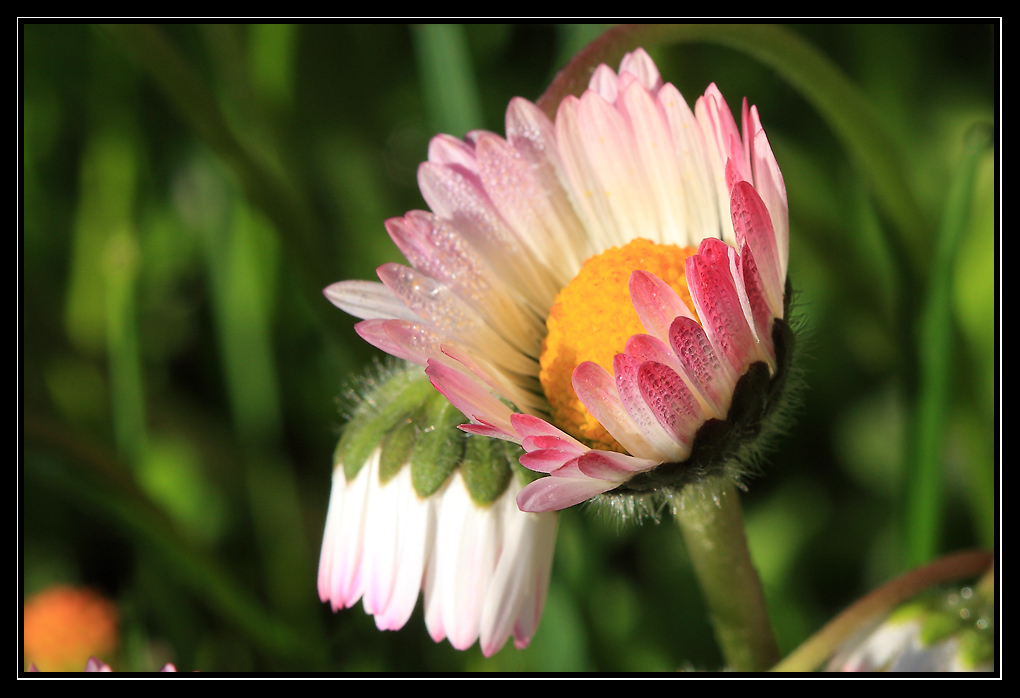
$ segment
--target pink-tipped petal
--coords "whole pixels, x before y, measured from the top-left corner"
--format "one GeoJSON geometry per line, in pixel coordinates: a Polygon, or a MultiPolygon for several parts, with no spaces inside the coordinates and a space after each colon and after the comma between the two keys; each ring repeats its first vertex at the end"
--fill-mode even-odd
{"type": "Polygon", "coordinates": [[[683,368],[683,373],[694,394],[701,402],[707,418],[726,418],[730,397],[736,378],[729,367],[721,363],[704,330],[696,321],[686,318],[676,318],[670,330],[670,345],[683,368]]]}
{"type": "Polygon", "coordinates": [[[750,248],[745,243],[740,256],[740,270],[744,296],[747,298],[748,309],[753,320],[752,328],[771,370],[775,371],[775,352],[771,333],[772,327],[773,314],[766,298],[761,278],[755,263],[755,258],[750,248]]]}
{"type": "Polygon", "coordinates": [[[365,320],[355,325],[355,330],[365,341],[387,353],[402,359],[424,366],[430,358],[437,358],[441,357],[440,346],[442,338],[434,331],[423,323],[400,320],[365,320]]]}
{"type": "Polygon", "coordinates": [[[571,443],[556,436],[540,435],[535,435],[524,438],[521,443],[522,447],[527,451],[531,451],[543,449],[556,449],[574,453],[579,455],[587,450],[584,446],[576,447],[571,443]]]}
{"type": "Polygon", "coordinates": [[[597,93],[606,101],[612,105],[616,102],[618,91],[618,85],[619,79],[616,73],[608,66],[604,64],[600,64],[593,72],[588,85],[588,89],[597,93]]]}
{"type": "Polygon", "coordinates": [[[663,341],[667,341],[669,328],[676,317],[693,317],[692,313],[673,288],[651,273],[641,270],[637,270],[631,273],[629,280],[629,292],[632,303],[647,333],[663,341]]]}
{"type": "Polygon", "coordinates": [[[783,299],[785,279],[780,277],[781,272],[776,241],[769,212],[761,198],[751,184],[747,181],[736,184],[731,193],[731,212],[738,248],[742,248],[746,244],[752,252],[756,266],[762,282],[765,298],[774,317],[782,318],[783,312],[783,299]]]}
{"type": "Polygon", "coordinates": [[[459,410],[472,421],[488,425],[507,433],[513,432],[510,422],[511,410],[489,392],[483,385],[450,366],[431,360],[425,370],[434,387],[440,392],[459,410]]]}
{"type": "Polygon", "coordinates": [[[394,318],[412,320],[418,320],[417,316],[395,297],[391,291],[382,284],[375,282],[352,280],[334,283],[324,289],[323,293],[330,302],[345,312],[361,319],[390,319],[394,318]]]}
{"type": "Polygon", "coordinates": [[[585,475],[595,479],[613,482],[618,484],[627,481],[636,474],[653,469],[660,462],[637,458],[613,452],[592,450],[578,458],[577,467],[585,475]]]}
{"type": "Polygon", "coordinates": [[[599,365],[589,361],[581,363],[575,370],[572,377],[572,384],[576,395],[592,416],[629,452],[638,457],[654,459],[657,451],[647,443],[624,407],[617,390],[614,377],[599,365]]]}
{"type": "Polygon", "coordinates": [[[737,273],[735,252],[733,248],[719,240],[707,239],[702,241],[698,253],[686,259],[687,279],[698,314],[715,351],[726,362],[736,376],[742,375],[757,353],[757,344],[746,319],[734,278],[737,273]]]}
{"type": "Polygon", "coordinates": [[[643,48],[638,48],[627,54],[622,59],[619,72],[622,77],[625,73],[633,75],[645,89],[654,94],[663,85],[661,76],[654,62],[643,48]]]}
{"type": "Polygon", "coordinates": [[[468,175],[474,174],[476,170],[474,148],[468,143],[446,134],[439,134],[431,139],[429,144],[428,157],[429,162],[454,168],[468,175]]]}
{"type": "Polygon", "coordinates": [[[550,476],[541,478],[525,486],[517,496],[517,503],[521,511],[534,513],[557,511],[580,503],[616,487],[619,483],[593,479],[585,477],[558,477],[550,476]]]}
{"type": "Polygon", "coordinates": [[[668,430],[662,423],[662,416],[647,401],[640,376],[640,368],[643,363],[626,354],[618,354],[614,359],[614,373],[618,392],[626,410],[648,444],[657,453],[656,460],[663,461],[674,461],[684,459],[690,450],[686,448],[687,441],[668,430]]]}
{"type": "Polygon", "coordinates": [[[563,467],[571,461],[579,457],[576,453],[559,449],[538,449],[527,452],[520,457],[520,464],[531,471],[549,474],[563,467]]]}
{"type": "Polygon", "coordinates": [[[755,136],[753,142],[753,150],[752,157],[755,187],[768,209],[773,226],[779,263],[780,277],[785,281],[787,273],[789,246],[789,221],[787,193],[782,175],[764,130],[762,130],[756,107],[752,107],[751,115],[755,136]]]}
{"type": "Polygon", "coordinates": [[[667,460],[680,461],[685,460],[690,454],[690,447],[693,442],[696,431],[705,420],[701,407],[681,378],[668,366],[653,362],[646,362],[640,366],[638,373],[638,383],[641,395],[661,426],[677,445],[674,451],[667,460]]]}
{"type": "Polygon", "coordinates": [[[578,449],[582,451],[589,449],[575,439],[546,421],[532,415],[516,413],[511,416],[511,422],[515,430],[521,437],[534,436],[550,436],[555,437],[563,441],[566,447],[578,449]]]}
{"type": "Polygon", "coordinates": [[[509,433],[502,429],[486,424],[467,423],[458,425],[458,429],[470,434],[496,438],[517,443],[518,438],[515,434],[509,433]]]}

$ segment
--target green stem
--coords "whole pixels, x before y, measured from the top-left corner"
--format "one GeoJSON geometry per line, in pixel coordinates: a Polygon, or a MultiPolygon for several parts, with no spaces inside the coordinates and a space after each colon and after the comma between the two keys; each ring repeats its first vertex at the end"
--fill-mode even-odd
{"type": "Polygon", "coordinates": [[[764,596],[758,575],[752,563],[746,539],[738,494],[732,482],[724,477],[713,477],[685,488],[675,518],[680,528],[710,614],[715,633],[729,668],[740,671],[763,671],[775,665],[780,656],[766,610],[764,596]]]}

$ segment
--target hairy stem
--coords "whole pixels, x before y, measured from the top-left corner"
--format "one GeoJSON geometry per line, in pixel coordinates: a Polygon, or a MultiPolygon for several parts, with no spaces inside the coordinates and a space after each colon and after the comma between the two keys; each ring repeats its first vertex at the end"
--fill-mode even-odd
{"type": "Polygon", "coordinates": [[[738,494],[731,481],[723,477],[713,477],[686,487],[675,514],[709,611],[716,636],[728,666],[736,671],[762,671],[774,666],[780,657],[767,613],[760,581],[751,560],[746,538],[738,494]]]}

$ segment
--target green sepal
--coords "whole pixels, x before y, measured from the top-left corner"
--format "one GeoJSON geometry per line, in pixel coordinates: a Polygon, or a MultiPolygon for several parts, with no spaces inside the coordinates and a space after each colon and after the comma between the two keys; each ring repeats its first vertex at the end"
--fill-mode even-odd
{"type": "Polygon", "coordinates": [[[455,427],[465,421],[463,415],[446,400],[440,393],[434,391],[427,398],[419,435],[413,446],[410,456],[412,483],[417,495],[424,499],[435,493],[446,481],[463,457],[467,435],[455,427]]]}
{"type": "Polygon", "coordinates": [[[376,450],[380,450],[380,482],[384,484],[409,464],[413,488],[422,499],[432,496],[442,487],[457,466],[461,466],[466,486],[473,501],[481,507],[490,504],[505,491],[523,451],[518,445],[482,436],[470,436],[456,427],[467,420],[441,393],[436,391],[420,367],[408,364],[380,370],[377,376],[363,380],[357,391],[359,395],[350,411],[350,417],[334,453],[334,466],[343,466],[346,479],[352,480],[376,450]]]}
{"type": "Polygon", "coordinates": [[[483,436],[470,436],[467,440],[461,470],[469,493],[475,504],[482,506],[491,504],[506,490],[513,473],[511,461],[504,446],[505,442],[483,436]]]}
{"type": "Polygon", "coordinates": [[[395,428],[405,424],[419,413],[423,403],[435,393],[428,378],[416,366],[409,366],[381,375],[376,379],[366,380],[360,390],[362,396],[353,411],[335,450],[333,459],[334,467],[342,465],[348,481],[353,480],[375,450],[388,441],[388,436],[395,428]]]}
{"type": "Polygon", "coordinates": [[[420,433],[421,411],[417,411],[396,425],[387,435],[383,443],[380,458],[380,481],[383,485],[394,476],[409,462],[411,453],[420,433]]]}

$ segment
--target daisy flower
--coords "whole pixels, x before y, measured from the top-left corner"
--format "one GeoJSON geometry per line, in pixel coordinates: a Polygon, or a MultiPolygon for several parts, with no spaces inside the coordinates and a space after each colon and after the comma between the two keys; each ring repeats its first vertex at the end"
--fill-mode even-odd
{"type": "Polygon", "coordinates": [[[328,300],[363,320],[355,328],[366,341],[393,355],[422,366],[435,387],[471,421],[462,430],[522,444],[524,467],[546,475],[525,486],[516,499],[522,510],[540,512],[565,508],[606,492],[663,490],[680,484],[693,472],[709,472],[734,455],[774,410],[789,357],[787,313],[788,213],[784,182],[755,108],[743,103],[740,129],[717,86],[710,85],[691,110],[675,86],[663,82],[652,59],[641,48],[625,56],[618,72],[599,65],[584,95],[563,99],[553,122],[531,102],[515,97],[506,113],[506,139],[485,131],[470,132],[463,141],[443,134],[434,138],[417,178],[431,212],[415,211],[386,222],[387,231],[411,264],[385,264],[377,270],[381,283],[344,280],[325,289],[328,300]]]}

